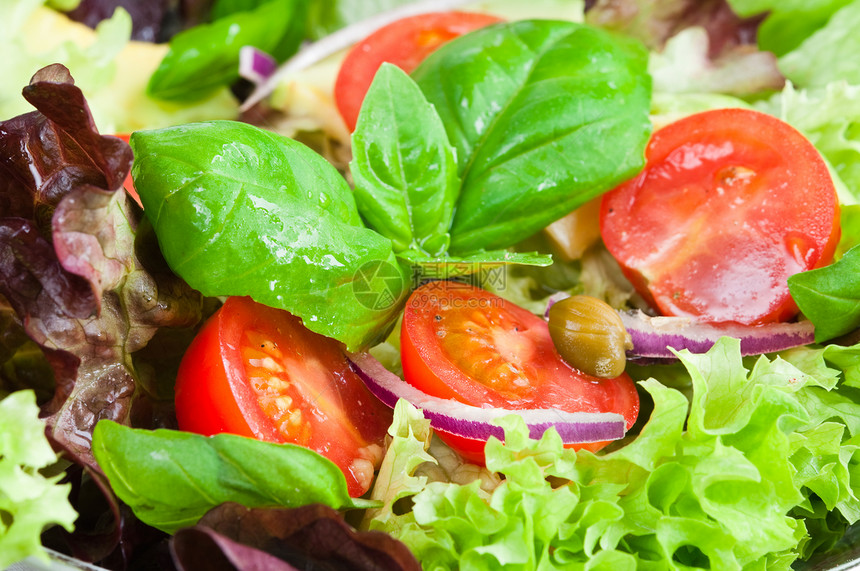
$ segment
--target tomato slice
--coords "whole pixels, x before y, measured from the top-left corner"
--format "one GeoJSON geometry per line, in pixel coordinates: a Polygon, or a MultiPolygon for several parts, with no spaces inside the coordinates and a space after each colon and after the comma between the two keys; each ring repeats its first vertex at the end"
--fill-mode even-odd
{"type": "Polygon", "coordinates": [[[713,322],[736,322],[749,325],[788,320],[798,312],[787,287],[788,276],[825,265],[831,261],[840,233],[838,199],[826,165],[813,145],[791,126],[774,117],[746,109],[722,109],[692,115],[656,131],[647,147],[645,168],[638,176],[603,196],[600,215],[601,233],[605,243],[639,293],[664,315],[691,316],[713,322]]]}
{"type": "MultiPolygon", "coordinates": [[[[555,350],[546,321],[513,303],[479,288],[455,282],[436,281],[426,284],[415,290],[406,305],[401,332],[401,354],[405,380],[429,395],[456,400],[474,406],[487,405],[514,410],[555,407],[569,412],[613,412],[623,415],[629,430],[638,416],[639,398],[634,384],[626,373],[614,379],[601,379],[584,374],[568,365],[555,350]]],[[[469,460],[482,463],[484,442],[472,441],[440,432],[440,437],[469,460]]],[[[604,443],[588,447],[595,450],[604,443]]]]}
{"type": "Polygon", "coordinates": [[[354,131],[361,105],[367,91],[381,63],[389,62],[410,73],[433,51],[446,42],[473,30],[501,21],[498,17],[489,14],[452,11],[421,14],[400,19],[377,30],[352,48],[343,62],[335,83],[334,92],[335,101],[339,111],[350,131],[354,131]]]}
{"type": "Polygon", "coordinates": [[[339,342],[307,330],[298,318],[282,310],[271,308],[242,297],[231,297],[205,324],[183,357],[176,383],[176,414],[180,429],[207,435],[227,432],[274,442],[299,444],[314,450],[337,464],[346,476],[350,495],[357,498],[369,489],[376,465],[381,458],[384,439],[392,420],[392,411],[369,392],[351,368],[339,342]]]}

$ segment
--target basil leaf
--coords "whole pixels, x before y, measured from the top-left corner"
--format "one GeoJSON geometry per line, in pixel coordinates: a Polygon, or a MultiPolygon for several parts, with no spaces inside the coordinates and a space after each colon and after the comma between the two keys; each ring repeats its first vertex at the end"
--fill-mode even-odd
{"type": "Polygon", "coordinates": [[[649,120],[650,78],[647,72],[647,51],[635,41],[614,36],[608,32],[569,22],[538,20],[494,25],[453,40],[434,52],[412,74],[431,104],[435,105],[457,151],[460,173],[464,180],[451,231],[451,252],[457,254],[483,249],[503,249],[530,235],[579,206],[634,175],[644,165],[644,150],[652,128],[649,120]]]}
{"type": "Polygon", "coordinates": [[[401,68],[386,63],[380,67],[366,96],[352,140],[354,160],[349,164],[355,186],[355,198],[359,211],[371,227],[392,240],[396,252],[412,248],[433,255],[440,255],[447,250],[450,239],[448,232],[460,184],[454,150],[448,140],[444,126],[434,108],[429,105],[418,87],[401,68]]]}
{"type": "Polygon", "coordinates": [[[218,121],[134,133],[130,142],[137,158],[133,168],[135,185],[158,236],[164,256],[173,271],[194,288],[209,296],[247,295],[261,303],[286,310],[302,318],[306,328],[341,341],[351,350],[359,350],[379,340],[393,323],[405,298],[409,275],[394,257],[390,241],[362,225],[350,188],[335,168],[318,154],[296,141],[240,122],[218,121]]]}
{"type": "Polygon", "coordinates": [[[510,264],[514,264],[545,267],[552,264],[552,257],[535,252],[487,251],[473,252],[467,255],[459,257],[453,257],[443,256],[439,257],[429,256],[414,250],[409,250],[399,254],[400,258],[408,261],[413,267],[413,275],[418,275],[422,280],[431,279],[437,279],[441,280],[476,274],[482,276],[482,282],[489,278],[492,282],[496,276],[500,276],[501,268],[510,264]]]}
{"type": "Polygon", "coordinates": [[[97,424],[93,434],[93,453],[117,496],[130,507],[141,521],[169,533],[194,524],[209,510],[225,502],[235,502],[248,507],[295,507],[315,503],[337,508],[359,507],[368,503],[349,498],[345,476],[336,465],[312,450],[297,445],[270,443],[227,433],[209,437],[187,432],[163,429],[152,431],[130,428],[107,419],[97,424]]]}
{"type": "Polygon", "coordinates": [[[170,42],[170,49],[148,81],[147,92],[151,97],[167,101],[188,102],[201,100],[211,95],[220,88],[231,84],[239,79],[239,52],[242,47],[248,45],[256,47],[281,61],[295,53],[304,35],[304,22],[306,18],[306,0],[271,0],[250,11],[234,12],[209,24],[200,25],[175,35],[170,42]]]}
{"type": "Polygon", "coordinates": [[[822,342],[847,333],[860,327],[860,247],[854,247],[843,255],[841,259],[829,266],[793,275],[788,278],[788,284],[791,295],[803,314],[815,324],[815,341],[822,342]]]}
{"type": "Polygon", "coordinates": [[[210,18],[214,21],[224,18],[236,13],[251,11],[271,0],[215,0],[211,8],[210,18]]]}

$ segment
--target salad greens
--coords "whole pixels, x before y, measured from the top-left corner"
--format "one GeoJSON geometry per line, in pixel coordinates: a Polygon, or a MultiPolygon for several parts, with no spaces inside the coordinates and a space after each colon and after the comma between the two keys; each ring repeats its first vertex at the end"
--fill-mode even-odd
{"type": "Polygon", "coordinates": [[[146,523],[170,533],[194,524],[209,510],[230,500],[248,507],[297,507],[311,503],[319,503],[335,508],[367,507],[367,502],[349,497],[344,476],[337,466],[310,449],[296,445],[270,443],[231,434],[221,434],[211,437],[173,430],[138,430],[109,421],[98,423],[95,431],[93,452],[116,494],[146,523]]]}
{"type": "Polygon", "coordinates": [[[838,515],[842,523],[817,540],[832,544],[847,524],[860,517],[860,476],[857,459],[860,406],[850,398],[857,381],[856,364],[847,369],[839,385],[840,368],[856,356],[856,349],[803,349],[775,358],[762,357],[744,364],[737,341],[725,338],[704,355],[678,354],[692,385],[692,400],[652,379],[641,383],[655,404],[649,420],[635,439],[620,449],[601,455],[564,449],[555,431],[547,432],[540,441],[528,440],[525,424],[515,415],[505,421],[505,443],[492,438],[486,448],[487,470],[505,475],[503,480],[489,490],[477,478],[469,483],[430,482],[415,471],[422,461],[436,461],[426,453],[430,437],[427,421],[407,402],[398,406],[390,433],[393,438],[372,495],[386,506],[368,512],[367,527],[391,533],[408,544],[426,569],[688,569],[788,569],[795,559],[822,545],[811,545],[805,535],[828,510],[838,515]],[[412,499],[412,511],[397,515],[393,504],[404,496],[412,499]]]}
{"type": "Polygon", "coordinates": [[[17,323],[44,352],[53,372],[56,391],[44,409],[51,437],[70,454],[86,463],[92,463],[89,434],[102,417],[129,423],[133,403],[144,403],[151,397],[129,355],[145,346],[161,327],[193,327],[202,317],[202,297],[168,270],[138,206],[129,200],[121,187],[133,159],[129,147],[119,139],[99,135],[81,90],[74,86],[67,69],[57,64],[40,70],[24,90],[24,97],[38,110],[0,123],[2,162],[3,211],[0,222],[0,291],[17,323]]]}
{"type": "Polygon", "coordinates": [[[39,471],[56,463],[58,458],[45,437],[43,423],[38,418],[39,411],[33,391],[22,390],[11,394],[0,400],[0,512],[3,516],[0,525],[0,567],[4,568],[39,551],[41,533],[44,527],[50,525],[61,525],[70,532],[73,528],[77,514],[68,501],[70,484],[59,484],[62,474],[46,476],[39,471]]]}
{"type": "MultiPolygon", "coordinates": [[[[38,347],[46,356],[32,375],[50,368],[54,394],[41,402],[49,440],[97,483],[107,474],[116,496],[108,498],[115,527],[97,561],[142,543],[129,514],[175,535],[173,546],[192,557],[217,552],[239,566],[261,561],[292,524],[304,548],[332,537],[360,553],[369,545],[395,556],[391,569],[414,569],[405,543],[426,569],[787,569],[797,560],[831,548],[860,516],[860,348],[850,334],[860,328],[857,207],[845,206],[837,263],[791,279],[791,293],[823,342],[844,334],[845,345],[814,345],[755,359],[742,359],[736,340],[723,339],[706,354],[679,353],[676,364],[629,367],[643,391],[642,428],[603,454],[566,450],[552,430],[535,442],[515,416],[503,422],[507,440],[488,443],[486,469],[463,463],[435,439],[419,411],[399,403],[389,446],[369,501],[348,499],[342,474],[312,452],[233,437],[206,438],[154,428],[172,427],[170,347],[177,354],[220,295],[247,295],[302,316],[307,326],[355,349],[370,347],[391,332],[409,289],[422,279],[460,276],[502,266],[509,270],[500,292],[539,312],[545,305],[534,293],[567,281],[625,304],[631,293],[613,285],[614,269],[598,251],[565,265],[551,262],[535,232],[639,170],[651,125],[694,110],[743,104],[778,115],[805,133],[829,161],[844,204],[860,200],[860,82],[855,69],[821,62],[851,62],[856,40],[850,33],[860,2],[731,0],[730,5],[750,20],[737,19],[723,2],[599,0],[585,14],[591,26],[558,21],[525,21],[494,26],[447,44],[410,77],[387,65],[381,69],[361,111],[347,178],[307,146],[248,124],[207,119],[235,117],[236,103],[223,86],[235,77],[227,67],[188,86],[175,78],[202,70],[208,56],[229,60],[236,51],[217,36],[237,20],[270,32],[265,48],[286,56],[304,34],[323,35],[361,15],[402,1],[312,3],[275,0],[223,0],[212,5],[214,23],[178,39],[153,84],[182,98],[217,90],[201,105],[159,103],[143,94],[144,85],[116,87],[126,77],[116,58],[128,48],[129,18],[122,10],[100,26],[91,50],[67,44],[34,49],[17,30],[49,19],[42,0],[0,4],[0,17],[17,24],[0,42],[22,57],[0,62],[15,95],[0,91],[2,117],[22,113],[18,89],[45,62],[67,62],[80,88],[56,65],[37,73],[23,95],[38,110],[0,123],[0,391],[9,392],[30,381],[14,374],[38,347]],[[153,127],[133,134],[134,172],[145,210],[138,209],[120,189],[131,159],[128,147],[97,132],[125,125],[153,127]],[[387,534],[356,537],[330,509],[281,510],[307,501],[364,509],[362,528],[387,534]],[[122,95],[142,117],[120,119],[108,97],[122,95]],[[258,18],[287,4],[309,18],[258,18]],[[752,49],[745,39],[755,30],[778,57],[752,49]],[[198,41],[211,41],[211,53],[195,54],[198,41]]],[[[0,403],[0,499],[15,521],[0,520],[0,554],[23,526],[17,559],[32,552],[44,523],[72,530],[66,487],[37,472],[51,463],[29,393],[15,392],[0,403]],[[18,500],[23,489],[34,489],[34,504],[18,500]]],[[[147,59],[161,63],[166,46],[147,59]]],[[[375,349],[394,351],[395,339],[375,349]]]]}

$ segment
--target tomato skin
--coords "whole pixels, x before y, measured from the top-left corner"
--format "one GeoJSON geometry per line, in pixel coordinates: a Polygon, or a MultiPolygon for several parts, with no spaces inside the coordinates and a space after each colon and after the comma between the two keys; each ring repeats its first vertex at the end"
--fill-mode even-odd
{"type": "Polygon", "coordinates": [[[433,51],[446,42],[466,33],[503,20],[488,14],[454,11],[415,15],[398,20],[377,30],[352,48],[344,60],[336,80],[334,90],[335,102],[349,130],[354,131],[362,101],[379,67],[386,62],[391,63],[410,73],[433,51]]]}
{"type": "Polygon", "coordinates": [[[745,109],[721,109],[688,116],[655,132],[647,148],[645,169],[635,178],[604,195],[600,217],[602,239],[634,287],[651,305],[665,315],[690,316],[713,322],[736,322],[749,325],[788,320],[798,312],[786,285],[788,276],[825,265],[831,260],[840,235],[838,200],[828,169],[815,148],[799,132],[775,117],[745,109]]]}
{"type": "MultiPolygon", "coordinates": [[[[142,204],[138,194],[135,189],[130,171],[124,181],[123,186],[128,194],[133,198],[138,205],[142,206],[142,204]]],[[[130,139],[130,134],[123,133],[114,135],[115,136],[123,140],[124,142],[129,143],[130,139]]]]}
{"type": "MultiPolygon", "coordinates": [[[[634,384],[626,373],[614,379],[600,379],[586,375],[568,365],[555,350],[546,321],[518,306],[482,289],[454,282],[430,282],[415,290],[407,303],[401,329],[401,355],[405,380],[429,395],[456,400],[474,406],[488,405],[513,410],[554,407],[571,412],[615,412],[624,416],[629,430],[638,416],[639,398],[634,384]]],[[[484,442],[439,432],[439,437],[468,460],[482,464],[484,442]]],[[[607,443],[591,443],[572,447],[596,449],[607,443]]]]}
{"type": "Polygon", "coordinates": [[[300,444],[314,450],[337,464],[345,474],[350,495],[357,498],[369,489],[373,466],[392,420],[392,411],[372,395],[350,367],[339,342],[305,330],[300,320],[286,312],[259,304],[248,298],[232,297],[205,323],[184,356],[177,377],[175,396],[177,421],[181,430],[210,435],[226,432],[273,442],[300,444]]]}

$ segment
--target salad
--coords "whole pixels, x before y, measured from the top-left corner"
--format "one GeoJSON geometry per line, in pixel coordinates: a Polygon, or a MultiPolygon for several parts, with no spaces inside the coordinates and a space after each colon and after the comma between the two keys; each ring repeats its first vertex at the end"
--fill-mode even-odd
{"type": "Polygon", "coordinates": [[[0,38],[14,54],[0,96],[0,332],[0,567],[52,549],[109,568],[210,566],[215,559],[235,568],[486,569],[790,569],[844,547],[860,517],[858,333],[858,69],[852,62],[860,2],[687,2],[597,1],[473,2],[456,11],[383,12],[400,2],[191,2],[180,12],[131,13],[94,2],[31,2],[0,3],[0,13],[24,31],[0,38]],[[302,70],[294,62],[345,37],[350,45],[302,70]],[[346,25],[381,11],[376,31],[346,25]]]}

